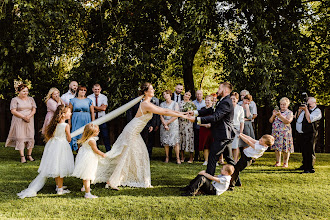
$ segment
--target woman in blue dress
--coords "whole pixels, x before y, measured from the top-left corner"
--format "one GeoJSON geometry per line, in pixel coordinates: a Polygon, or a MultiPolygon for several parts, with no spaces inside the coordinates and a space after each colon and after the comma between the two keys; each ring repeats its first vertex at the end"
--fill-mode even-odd
{"type": "MultiPolygon", "coordinates": [[[[72,132],[82,127],[95,119],[94,112],[94,108],[92,103],[92,99],[86,98],[86,94],[87,90],[85,86],[79,86],[78,88],[78,92],[77,97],[70,99],[70,107],[72,111],[71,126],[71,132],[72,132]]],[[[78,147],[77,140],[80,139],[82,134],[79,135],[75,137],[73,137],[70,144],[73,151],[77,151],[78,147]]]]}

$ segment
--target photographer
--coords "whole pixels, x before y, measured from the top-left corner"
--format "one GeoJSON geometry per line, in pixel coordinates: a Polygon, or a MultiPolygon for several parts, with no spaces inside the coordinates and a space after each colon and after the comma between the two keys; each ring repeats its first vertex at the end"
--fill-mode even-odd
{"type": "Polygon", "coordinates": [[[322,117],[321,109],[317,108],[316,101],[315,97],[309,97],[307,101],[307,105],[301,105],[296,114],[297,123],[296,121],[297,139],[297,144],[302,152],[303,162],[302,160],[303,165],[299,168],[305,171],[302,173],[314,173],[315,171],[313,167],[315,160],[315,146],[317,141],[318,133],[319,122],[322,117]]]}

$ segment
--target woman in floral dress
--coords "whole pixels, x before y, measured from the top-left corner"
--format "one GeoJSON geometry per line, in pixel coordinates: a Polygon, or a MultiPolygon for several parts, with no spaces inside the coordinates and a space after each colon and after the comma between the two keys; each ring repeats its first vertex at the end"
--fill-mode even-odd
{"type": "MultiPolygon", "coordinates": [[[[181,162],[184,162],[184,152],[189,152],[190,154],[190,158],[188,162],[188,163],[192,163],[193,162],[194,142],[194,138],[193,123],[185,119],[179,118],[180,137],[181,155],[181,162]]],[[[186,112],[188,111],[197,109],[196,107],[190,99],[191,98],[191,94],[189,91],[184,94],[183,101],[179,102],[179,107],[181,112],[186,112]]]]}
{"type": "Polygon", "coordinates": [[[275,150],[276,162],[275,167],[281,166],[281,152],[283,152],[283,167],[287,169],[290,155],[294,150],[293,144],[292,131],[290,123],[292,122],[293,118],[293,113],[288,108],[290,102],[288,98],[284,97],[280,100],[280,110],[273,110],[273,114],[269,120],[270,123],[272,123],[272,135],[275,139],[274,145],[270,149],[275,150]]]}

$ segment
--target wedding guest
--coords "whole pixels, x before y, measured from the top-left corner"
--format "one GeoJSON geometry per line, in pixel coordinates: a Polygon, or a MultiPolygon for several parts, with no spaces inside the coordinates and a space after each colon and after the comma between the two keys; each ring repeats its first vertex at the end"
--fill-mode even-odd
{"type": "MultiPolygon", "coordinates": [[[[200,126],[195,123],[194,124],[194,152],[195,150],[194,160],[197,161],[199,160],[199,136],[200,126]]],[[[203,94],[202,90],[197,90],[196,93],[196,100],[193,101],[193,102],[197,108],[197,110],[199,110],[204,107],[206,106],[205,101],[204,99],[203,101],[203,94]]]]}
{"type": "Polygon", "coordinates": [[[213,102],[212,106],[216,105],[217,101],[217,94],[216,93],[212,93],[211,96],[213,97],[212,102],[213,102]]]}
{"type": "MultiPolygon", "coordinates": [[[[209,150],[210,146],[213,141],[212,135],[211,132],[211,124],[209,123],[207,124],[200,124],[199,137],[199,151],[203,151],[204,157],[204,161],[203,165],[207,165],[208,161],[209,150]]],[[[213,104],[213,96],[209,95],[208,94],[205,98],[205,102],[206,106],[201,108],[201,109],[205,109],[212,108],[213,104]]]]}
{"type": "Polygon", "coordinates": [[[46,96],[44,101],[45,101],[47,108],[47,113],[45,117],[44,123],[41,131],[43,135],[45,135],[46,129],[52,118],[53,117],[56,110],[59,105],[64,104],[60,97],[60,93],[58,89],[53,87],[54,88],[51,88],[46,96]]]}
{"type": "MultiPolygon", "coordinates": [[[[252,119],[251,120],[253,128],[254,126],[254,120],[257,116],[257,108],[256,104],[252,99],[250,103],[251,104],[249,104],[251,108],[252,119]]],[[[242,106],[243,100],[246,95],[250,95],[249,91],[247,90],[243,90],[240,92],[241,100],[241,101],[237,103],[241,106],[242,106]]]]}
{"type": "Polygon", "coordinates": [[[15,150],[19,151],[21,159],[21,163],[26,163],[26,159],[24,155],[24,150],[26,146],[27,150],[27,157],[30,161],[34,161],[32,155],[32,151],[34,147],[35,140],[34,139],[35,130],[34,129],[34,116],[37,107],[35,102],[32,97],[28,96],[29,92],[27,85],[23,84],[18,86],[19,95],[11,100],[10,109],[12,114],[13,114],[12,118],[11,125],[5,146],[8,147],[15,147],[15,150]]]}
{"type": "MultiPolygon", "coordinates": [[[[161,145],[163,145],[165,149],[166,159],[165,158],[165,163],[169,163],[169,148],[172,147],[174,148],[176,156],[177,164],[181,164],[179,152],[180,151],[179,146],[180,139],[179,132],[179,124],[178,119],[177,117],[167,116],[162,116],[161,114],[160,118],[162,125],[160,128],[160,139],[161,145]]],[[[175,111],[179,111],[179,105],[175,101],[171,100],[172,95],[172,91],[171,90],[167,90],[163,92],[163,96],[165,100],[165,102],[160,103],[160,107],[163,108],[169,109],[175,111]]]]}
{"type": "MultiPolygon", "coordinates": [[[[246,95],[243,99],[242,105],[244,112],[244,125],[243,134],[244,134],[251,137],[251,138],[255,138],[254,130],[252,125],[252,121],[251,121],[253,117],[251,111],[252,113],[252,107],[250,104],[252,100],[252,96],[250,95],[246,95]]],[[[242,148],[242,147],[244,148],[248,147],[247,143],[241,140],[239,142],[239,147],[242,148]]]]}
{"type": "MultiPolygon", "coordinates": [[[[91,99],[93,103],[94,112],[95,116],[95,119],[103,117],[106,113],[105,112],[108,106],[108,99],[105,95],[101,94],[101,92],[102,88],[101,88],[100,84],[94,84],[93,89],[92,87],[93,94],[92,94],[86,97],[90,99],[91,99]]],[[[106,152],[110,151],[111,147],[109,133],[107,125],[107,123],[102,123],[104,124],[99,125],[100,132],[100,136],[103,140],[105,146],[106,152]]]]}
{"type": "MultiPolygon", "coordinates": [[[[92,100],[86,97],[87,88],[84,86],[79,86],[78,89],[78,94],[76,98],[72,98],[70,101],[70,107],[72,112],[71,125],[71,132],[72,132],[87,124],[95,119],[93,103],[92,100]]],[[[73,137],[70,143],[71,147],[74,152],[77,152],[78,148],[77,140],[81,138],[81,133],[79,136],[73,137]]]]}
{"type": "Polygon", "coordinates": [[[175,92],[173,93],[172,100],[173,100],[178,103],[180,103],[183,99],[183,95],[181,94],[183,90],[183,86],[180,82],[179,84],[177,84],[175,88],[175,92]]]}
{"type": "Polygon", "coordinates": [[[71,81],[69,85],[69,89],[68,92],[62,95],[61,98],[66,106],[69,106],[70,102],[70,99],[75,98],[78,86],[78,83],[75,81],[71,81]]]}
{"type": "MultiPolygon", "coordinates": [[[[194,138],[193,123],[188,120],[183,119],[179,118],[180,139],[181,155],[181,162],[184,162],[184,152],[189,152],[190,154],[190,158],[188,162],[189,163],[193,163],[194,142],[194,138]]],[[[184,100],[179,103],[179,107],[181,112],[185,112],[196,109],[196,107],[190,99],[191,95],[190,91],[186,91],[184,95],[183,99],[184,100]]]]}
{"type": "Polygon", "coordinates": [[[300,106],[296,114],[297,122],[296,120],[297,140],[297,146],[301,148],[303,160],[302,162],[302,166],[298,168],[299,170],[304,169],[303,173],[315,173],[314,166],[316,158],[315,155],[315,146],[317,142],[318,138],[318,129],[320,125],[320,121],[322,117],[322,111],[317,107],[317,103],[315,97],[309,97],[307,101],[307,105],[300,106]]]}
{"type": "Polygon", "coordinates": [[[275,139],[274,145],[270,148],[275,151],[276,162],[275,167],[281,166],[281,152],[283,152],[283,167],[287,169],[290,155],[294,150],[292,134],[291,123],[293,119],[293,112],[288,109],[290,102],[289,98],[283,97],[280,101],[280,110],[273,110],[273,113],[269,120],[270,123],[272,123],[272,135],[275,139]]]}
{"type": "MultiPolygon", "coordinates": [[[[240,132],[238,133],[243,133],[244,127],[244,111],[243,107],[238,105],[237,103],[239,99],[239,95],[237,92],[233,92],[230,97],[232,101],[234,109],[234,112],[233,125],[236,130],[240,132]]],[[[232,143],[232,147],[233,155],[235,162],[237,162],[239,157],[239,151],[238,147],[239,139],[238,135],[235,135],[235,137],[232,143]]]]}

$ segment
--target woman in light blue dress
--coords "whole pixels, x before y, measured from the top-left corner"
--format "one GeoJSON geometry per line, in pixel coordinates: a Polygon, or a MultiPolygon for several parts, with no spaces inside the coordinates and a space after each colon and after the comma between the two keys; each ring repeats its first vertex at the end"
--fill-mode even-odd
{"type": "MultiPolygon", "coordinates": [[[[74,98],[70,99],[70,107],[72,111],[71,126],[71,132],[73,132],[78,129],[82,127],[95,119],[94,112],[94,108],[92,102],[92,100],[86,97],[87,88],[83,86],[79,86],[78,89],[78,94],[76,98],[74,98]]],[[[81,138],[81,133],[79,136],[73,137],[70,143],[71,147],[73,151],[77,151],[78,147],[77,140],[81,138]]]]}

